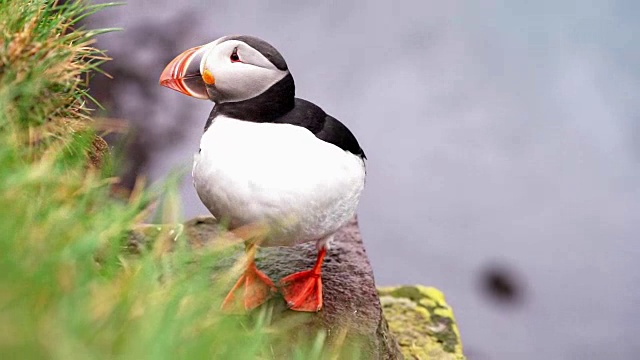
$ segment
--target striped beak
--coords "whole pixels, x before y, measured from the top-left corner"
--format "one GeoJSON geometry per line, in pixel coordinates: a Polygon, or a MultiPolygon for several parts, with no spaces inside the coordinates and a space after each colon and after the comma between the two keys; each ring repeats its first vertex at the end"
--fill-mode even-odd
{"type": "Polygon", "coordinates": [[[163,71],[160,78],[159,83],[161,85],[199,99],[209,99],[206,86],[205,80],[212,85],[215,81],[209,71],[206,76],[211,76],[211,78],[204,79],[200,71],[200,63],[207,48],[209,47],[203,46],[198,46],[185,51],[170,62],[163,71]]]}

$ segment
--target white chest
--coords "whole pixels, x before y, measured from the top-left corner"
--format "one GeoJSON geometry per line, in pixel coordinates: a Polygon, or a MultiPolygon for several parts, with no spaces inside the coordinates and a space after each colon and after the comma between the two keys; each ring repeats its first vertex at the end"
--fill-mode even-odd
{"type": "Polygon", "coordinates": [[[320,239],[329,236],[350,219],[355,212],[364,183],[365,171],[362,159],[331,144],[318,139],[308,129],[288,124],[254,123],[218,116],[202,137],[200,154],[196,155],[193,170],[194,183],[199,196],[207,208],[220,220],[225,219],[234,227],[265,220],[273,225],[275,234],[267,245],[284,245],[320,239]]]}

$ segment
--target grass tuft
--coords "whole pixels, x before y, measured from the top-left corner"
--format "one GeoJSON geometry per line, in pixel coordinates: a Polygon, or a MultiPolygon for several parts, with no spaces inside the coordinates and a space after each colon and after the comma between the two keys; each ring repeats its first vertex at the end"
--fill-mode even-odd
{"type": "MultiPolygon", "coordinates": [[[[274,340],[284,332],[270,327],[270,310],[266,309],[252,321],[221,315],[217,309],[225,289],[212,285],[208,268],[225,254],[223,249],[192,251],[181,237],[175,243],[171,234],[162,231],[150,248],[135,256],[128,254],[124,245],[132,228],[146,216],[148,204],[162,192],[161,221],[175,222],[180,208],[175,186],[167,185],[151,191],[136,190],[125,200],[113,198],[109,193],[114,180],[108,160],[101,170],[91,165],[97,143],[87,102],[95,102],[87,96],[88,79],[109,57],[92,47],[94,36],[107,30],[87,30],[78,25],[80,20],[110,4],[93,5],[84,1],[71,2],[14,0],[0,0],[0,197],[0,354],[7,358],[94,359],[165,359],[188,358],[250,359],[275,357],[274,340]]],[[[290,356],[295,359],[337,358],[322,351],[325,335],[321,334],[290,356]]]]}

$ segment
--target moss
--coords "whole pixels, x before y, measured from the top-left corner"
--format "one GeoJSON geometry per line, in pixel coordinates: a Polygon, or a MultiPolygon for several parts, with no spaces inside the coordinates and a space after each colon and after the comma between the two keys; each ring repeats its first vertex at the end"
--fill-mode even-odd
{"type": "Polygon", "coordinates": [[[410,359],[435,360],[445,359],[458,360],[464,359],[459,333],[452,310],[447,304],[443,294],[435,288],[416,285],[418,286],[407,286],[380,288],[379,292],[385,316],[391,330],[396,336],[404,356],[410,359]]]}

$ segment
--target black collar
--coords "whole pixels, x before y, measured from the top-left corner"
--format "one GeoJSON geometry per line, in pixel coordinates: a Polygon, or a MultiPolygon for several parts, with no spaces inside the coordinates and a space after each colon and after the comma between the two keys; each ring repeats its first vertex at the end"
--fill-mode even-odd
{"type": "MultiPolygon", "coordinates": [[[[211,120],[216,115],[223,115],[240,120],[255,122],[271,122],[285,114],[293,109],[295,105],[295,84],[292,76],[290,73],[263,93],[253,98],[237,102],[228,102],[217,104],[214,108],[210,117],[211,120]]],[[[208,121],[205,131],[209,124],[208,121]]]]}

